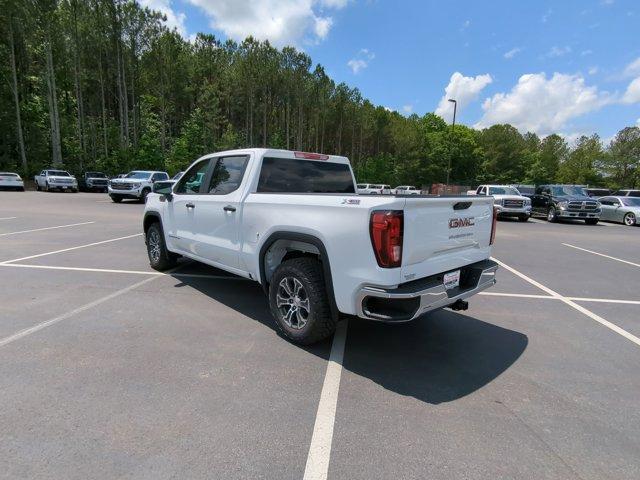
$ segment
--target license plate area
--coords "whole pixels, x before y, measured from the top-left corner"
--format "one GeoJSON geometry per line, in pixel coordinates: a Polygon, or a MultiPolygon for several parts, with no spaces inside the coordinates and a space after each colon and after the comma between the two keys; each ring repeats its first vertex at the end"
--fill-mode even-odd
{"type": "Polygon", "coordinates": [[[460,284],[460,270],[456,270],[451,272],[445,273],[443,277],[443,282],[445,289],[449,290],[458,287],[460,284]]]}

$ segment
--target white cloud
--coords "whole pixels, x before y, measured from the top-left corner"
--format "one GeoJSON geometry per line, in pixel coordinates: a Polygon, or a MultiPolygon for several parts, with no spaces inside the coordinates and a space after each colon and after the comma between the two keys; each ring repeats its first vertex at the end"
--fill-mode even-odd
{"type": "Polygon", "coordinates": [[[462,27],[463,30],[468,28],[471,24],[471,21],[467,19],[463,24],[462,27]]]}
{"type": "Polygon", "coordinates": [[[640,118],[638,118],[636,122],[636,126],[640,127],[640,118]]]}
{"type": "Polygon", "coordinates": [[[187,0],[192,4],[201,8],[210,19],[211,28],[222,31],[228,37],[240,41],[250,35],[259,40],[268,40],[276,46],[293,45],[298,45],[302,42],[317,42],[326,38],[333,24],[333,18],[327,14],[327,10],[337,10],[343,8],[348,4],[348,0],[187,0]]]}
{"type": "Polygon", "coordinates": [[[598,91],[596,86],[588,86],[582,76],[556,73],[548,80],[544,73],[522,75],[509,93],[499,93],[485,100],[482,107],[485,113],[475,127],[482,128],[501,123],[510,123],[523,132],[530,131],[543,135],[562,130],[570,120],[600,108],[614,101],[608,93],[598,91]]]}
{"type": "Polygon", "coordinates": [[[175,12],[171,5],[171,0],[139,0],[141,5],[150,9],[161,12],[166,18],[166,25],[171,29],[176,28],[178,32],[184,37],[188,37],[185,25],[186,15],[182,12],[175,12]]]}
{"type": "Polygon", "coordinates": [[[445,89],[445,93],[441,99],[435,111],[436,114],[447,119],[451,117],[453,113],[453,109],[451,104],[447,99],[453,99],[457,100],[457,107],[460,109],[465,107],[477,99],[483,89],[492,82],[492,78],[489,74],[479,75],[475,77],[467,77],[456,71],[450,78],[449,83],[445,89]]]}
{"type": "Polygon", "coordinates": [[[629,84],[627,88],[625,93],[622,98],[622,103],[629,104],[640,103],[640,77],[637,77],[629,84]]]}
{"type": "Polygon", "coordinates": [[[548,9],[546,13],[543,15],[541,19],[542,23],[546,23],[551,15],[552,15],[553,11],[552,9],[548,9]]]}
{"type": "Polygon", "coordinates": [[[409,104],[402,106],[402,110],[405,114],[409,114],[413,113],[413,105],[409,104]]]}
{"type": "Polygon", "coordinates": [[[318,39],[324,39],[328,34],[333,24],[333,21],[331,17],[316,17],[315,20],[314,31],[318,39]]]}
{"type": "Polygon", "coordinates": [[[599,69],[597,66],[593,66],[588,69],[588,74],[591,75],[596,75],[594,74],[598,73],[599,69]]]}
{"type": "Polygon", "coordinates": [[[357,56],[349,60],[347,64],[351,69],[354,74],[358,74],[362,70],[368,67],[370,61],[375,58],[375,54],[364,48],[359,51],[357,56]]]}
{"type": "Polygon", "coordinates": [[[570,46],[559,47],[557,46],[553,46],[547,53],[542,56],[544,58],[554,58],[563,56],[571,52],[572,50],[570,46]]]}
{"type": "Polygon", "coordinates": [[[615,0],[601,0],[600,4],[607,6],[611,5],[615,3],[615,0]]]}
{"type": "Polygon", "coordinates": [[[522,49],[518,47],[516,47],[504,53],[503,57],[506,59],[511,59],[516,56],[516,55],[522,51],[522,49]]]}
{"type": "Polygon", "coordinates": [[[347,65],[351,68],[353,73],[357,74],[362,70],[368,66],[368,64],[366,61],[359,59],[352,59],[347,62],[347,65]]]}
{"type": "Polygon", "coordinates": [[[640,57],[638,57],[638,58],[627,65],[624,70],[623,75],[626,77],[632,77],[640,75],[640,57]]]}
{"type": "Polygon", "coordinates": [[[584,57],[585,56],[587,56],[593,54],[593,51],[591,49],[587,49],[582,51],[581,51],[580,55],[584,57]]]}

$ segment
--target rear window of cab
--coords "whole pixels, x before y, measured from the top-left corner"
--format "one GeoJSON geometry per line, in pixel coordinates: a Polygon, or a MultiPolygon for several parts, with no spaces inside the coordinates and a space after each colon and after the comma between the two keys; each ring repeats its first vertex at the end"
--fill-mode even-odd
{"type": "Polygon", "coordinates": [[[269,157],[265,157],[263,160],[257,189],[257,193],[355,193],[352,175],[348,164],[336,163],[322,161],[269,157]]]}

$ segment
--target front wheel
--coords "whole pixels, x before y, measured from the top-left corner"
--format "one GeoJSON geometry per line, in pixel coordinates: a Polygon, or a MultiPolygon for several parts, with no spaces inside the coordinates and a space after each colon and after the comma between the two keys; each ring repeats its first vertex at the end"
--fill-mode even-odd
{"type": "Polygon", "coordinates": [[[598,224],[599,220],[598,218],[590,218],[585,220],[585,224],[590,225],[594,225],[598,224]]]}
{"type": "Polygon", "coordinates": [[[295,258],[284,262],[278,266],[271,279],[269,291],[269,299],[270,309],[278,328],[282,334],[295,343],[305,345],[315,343],[331,336],[335,331],[336,323],[332,315],[321,265],[318,260],[311,258],[295,258]]]}
{"type": "Polygon", "coordinates": [[[551,223],[553,223],[557,222],[558,219],[557,214],[555,207],[551,207],[548,209],[547,216],[547,221],[551,223]]]}
{"type": "Polygon", "coordinates": [[[529,219],[529,215],[525,215],[527,214],[523,215],[519,215],[518,220],[521,222],[527,222],[529,219]]]}
{"type": "Polygon", "coordinates": [[[141,197],[140,199],[142,203],[146,203],[147,198],[149,193],[150,193],[150,189],[146,188],[144,188],[141,193],[141,197]]]}
{"type": "Polygon", "coordinates": [[[120,203],[122,201],[122,197],[116,195],[112,195],[111,198],[114,203],[120,203]]]}
{"type": "Polygon", "coordinates": [[[637,221],[635,214],[631,212],[630,212],[625,215],[623,220],[624,224],[628,226],[632,226],[636,225],[636,221],[637,221]]]}
{"type": "Polygon", "coordinates": [[[41,187],[40,187],[39,183],[36,182],[36,191],[41,191],[41,187]]]}
{"type": "Polygon", "coordinates": [[[162,229],[160,223],[156,222],[149,227],[146,233],[146,240],[148,256],[151,267],[156,270],[163,271],[176,266],[177,256],[167,250],[162,229]]]}

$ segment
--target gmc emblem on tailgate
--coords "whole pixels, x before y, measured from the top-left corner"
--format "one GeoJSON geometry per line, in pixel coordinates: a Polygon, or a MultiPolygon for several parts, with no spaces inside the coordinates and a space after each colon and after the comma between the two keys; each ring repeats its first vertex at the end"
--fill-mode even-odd
{"type": "Polygon", "coordinates": [[[475,225],[474,221],[474,217],[470,217],[466,218],[451,218],[449,221],[449,227],[450,229],[466,227],[473,226],[475,225]]]}

